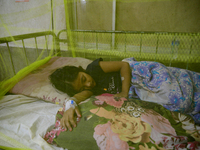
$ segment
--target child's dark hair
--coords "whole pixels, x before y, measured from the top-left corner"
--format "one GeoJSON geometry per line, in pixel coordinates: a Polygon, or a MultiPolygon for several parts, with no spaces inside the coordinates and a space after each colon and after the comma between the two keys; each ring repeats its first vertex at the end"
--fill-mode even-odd
{"type": "Polygon", "coordinates": [[[60,91],[61,91],[68,94],[68,95],[72,97],[73,96],[78,92],[76,90],[75,92],[73,85],[72,87],[72,83],[78,76],[79,72],[85,72],[85,71],[82,67],[78,66],[80,67],[70,66],[66,66],[58,69],[49,76],[50,80],[54,87],[60,91]]]}

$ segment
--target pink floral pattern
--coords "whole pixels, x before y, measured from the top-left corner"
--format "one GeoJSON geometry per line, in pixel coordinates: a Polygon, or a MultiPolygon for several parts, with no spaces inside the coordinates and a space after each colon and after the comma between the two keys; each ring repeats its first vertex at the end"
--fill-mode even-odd
{"type": "MultiPolygon", "coordinates": [[[[39,97],[42,99],[46,101],[48,101],[62,106],[64,102],[62,102],[60,98],[56,97],[51,97],[43,95],[43,97],[39,97]]],[[[66,97],[65,100],[67,99],[66,97]]]]}
{"type": "Polygon", "coordinates": [[[49,132],[46,133],[44,137],[45,140],[50,144],[55,144],[53,141],[53,139],[57,137],[57,135],[58,137],[60,133],[64,131],[66,131],[66,129],[63,129],[59,127],[58,127],[54,129],[53,129],[49,132]]]}
{"type": "MultiPolygon", "coordinates": [[[[60,118],[56,117],[56,120],[54,129],[53,129],[45,134],[44,137],[45,140],[50,144],[55,144],[56,146],[56,143],[52,140],[55,138],[58,136],[59,136],[60,133],[66,131],[66,129],[61,128],[60,123],[60,118]]],[[[62,107],[61,110],[60,108],[57,114],[58,115],[59,114],[63,116],[64,111],[63,111],[62,107]]]]}
{"type": "Polygon", "coordinates": [[[144,142],[146,143],[150,141],[149,137],[151,132],[151,128],[150,125],[144,122],[139,118],[132,117],[127,114],[123,113],[124,114],[116,115],[110,122],[112,123],[111,128],[113,132],[118,134],[121,140],[126,141],[126,142],[131,141],[134,143],[144,142]]]}
{"type": "Polygon", "coordinates": [[[110,105],[115,107],[120,108],[124,102],[125,101],[128,99],[121,97],[123,98],[116,98],[112,95],[114,94],[110,94],[106,93],[99,96],[96,96],[96,98],[100,101],[105,102],[110,105]]]}
{"type": "Polygon", "coordinates": [[[146,110],[146,112],[141,115],[141,120],[149,124],[153,127],[153,129],[159,132],[160,133],[167,133],[173,135],[177,136],[176,135],[176,131],[175,130],[171,125],[169,121],[170,120],[168,120],[159,114],[152,110],[146,110]]]}
{"type": "Polygon", "coordinates": [[[97,125],[94,129],[95,131],[93,136],[95,139],[99,148],[102,150],[129,150],[129,144],[128,146],[127,142],[123,141],[119,138],[118,134],[114,133],[111,129],[111,124],[109,121],[108,123],[101,125],[97,125]]]}
{"type": "Polygon", "coordinates": [[[168,149],[172,149],[175,148],[176,150],[185,149],[198,150],[200,149],[199,145],[200,147],[200,143],[196,141],[191,142],[187,142],[188,140],[188,138],[183,136],[172,136],[168,137],[164,137],[162,142],[160,143],[162,143],[164,148],[168,149]]]}

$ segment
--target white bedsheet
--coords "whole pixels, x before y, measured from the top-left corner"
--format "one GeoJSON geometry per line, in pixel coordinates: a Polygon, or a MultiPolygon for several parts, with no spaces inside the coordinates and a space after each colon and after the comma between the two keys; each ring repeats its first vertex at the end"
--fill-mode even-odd
{"type": "Polygon", "coordinates": [[[64,148],[60,148],[50,145],[42,138],[48,129],[52,129],[55,122],[55,116],[58,110],[61,106],[50,103],[40,100],[36,98],[32,98],[21,95],[8,95],[3,97],[0,101],[0,145],[3,146],[9,147],[28,148],[38,150],[61,150],[64,148]]]}

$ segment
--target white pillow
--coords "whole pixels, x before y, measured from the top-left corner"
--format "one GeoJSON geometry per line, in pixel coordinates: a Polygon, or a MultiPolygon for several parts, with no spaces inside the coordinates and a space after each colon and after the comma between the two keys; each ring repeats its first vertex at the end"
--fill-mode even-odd
{"type": "Polygon", "coordinates": [[[10,91],[10,93],[26,95],[27,96],[35,97],[48,101],[58,104],[63,105],[64,100],[70,97],[65,93],[59,91],[53,87],[49,79],[49,75],[53,73],[56,69],[69,65],[70,66],[82,66],[85,70],[87,66],[87,65],[92,62],[91,60],[83,58],[78,57],[72,58],[74,57],[52,57],[50,61],[40,67],[36,70],[32,72],[16,84],[10,91]]]}

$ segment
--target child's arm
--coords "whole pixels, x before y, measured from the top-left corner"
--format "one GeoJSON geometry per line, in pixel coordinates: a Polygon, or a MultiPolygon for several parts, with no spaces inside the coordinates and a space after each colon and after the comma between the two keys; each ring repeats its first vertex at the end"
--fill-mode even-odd
{"type": "MultiPolygon", "coordinates": [[[[70,108],[64,112],[63,116],[60,122],[61,126],[62,127],[63,127],[70,130],[71,132],[72,130],[72,126],[75,127],[76,127],[76,121],[75,119],[77,118],[74,118],[74,113],[76,112],[78,118],[82,117],[81,116],[81,113],[77,105],[75,108],[76,109],[70,108]]],[[[84,90],[86,91],[83,91],[74,95],[73,97],[76,98],[76,104],[78,104],[82,101],[86,100],[88,98],[94,94],[90,91],[84,90]]]]}
{"type": "Polygon", "coordinates": [[[128,95],[129,90],[130,86],[131,76],[129,63],[121,61],[100,61],[99,64],[102,69],[105,73],[112,72],[116,72],[120,71],[120,72],[122,79],[122,92],[115,95],[117,97],[127,97],[128,95]]]}
{"type": "Polygon", "coordinates": [[[85,90],[81,92],[74,95],[73,97],[77,99],[77,104],[85,100],[94,94],[92,92],[88,90],[85,90]]]}

